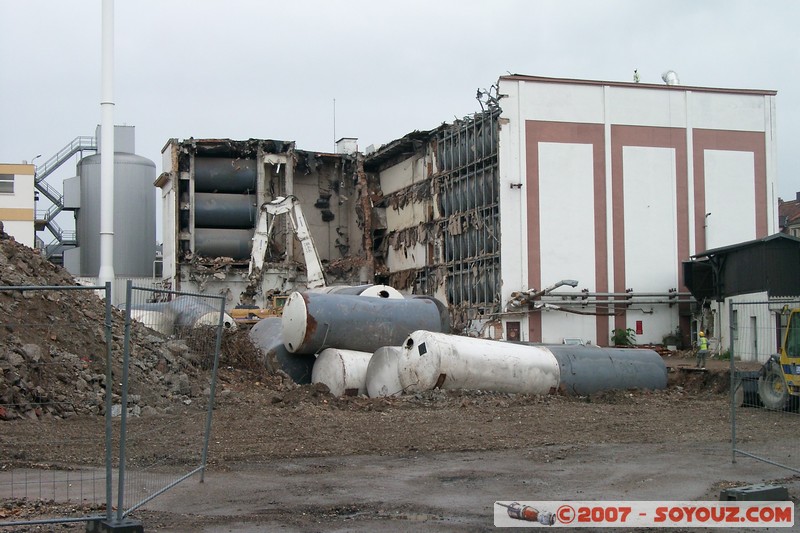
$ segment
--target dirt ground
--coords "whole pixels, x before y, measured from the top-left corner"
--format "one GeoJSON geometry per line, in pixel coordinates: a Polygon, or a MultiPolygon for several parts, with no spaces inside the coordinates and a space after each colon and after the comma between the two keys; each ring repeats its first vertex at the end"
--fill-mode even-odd
{"type": "MultiPolygon", "coordinates": [[[[784,483],[795,502],[800,495],[800,479],[787,471],[743,456],[732,462],[728,361],[709,360],[706,371],[696,371],[687,353],[663,354],[670,373],[666,391],[613,391],[586,397],[514,395],[472,391],[435,391],[393,398],[333,397],[320,385],[295,386],[280,375],[267,375],[238,333],[225,340],[204,483],[194,475],[130,515],[143,522],[146,531],[168,532],[343,531],[490,531],[495,500],[716,500],[723,488],[760,482],[784,483]]],[[[71,472],[79,465],[103,467],[103,408],[97,394],[105,387],[97,360],[80,356],[84,353],[104,353],[102,301],[68,292],[30,296],[0,286],[0,487],[14,471],[71,472]],[[42,336],[23,326],[33,323],[64,324],[42,336]]],[[[197,465],[206,410],[206,366],[183,356],[184,347],[166,344],[144,328],[137,329],[132,340],[138,363],[130,385],[142,404],[141,415],[129,418],[128,465],[133,478],[154,463],[182,473],[197,465]]],[[[746,407],[737,418],[737,442],[797,461],[796,418],[746,407]]],[[[70,277],[0,231],[0,285],[70,285],[70,277]]],[[[12,497],[0,491],[0,532],[2,521],[103,513],[89,504],[12,497]]],[[[83,523],[54,526],[22,526],[14,531],[82,531],[83,523]]],[[[115,314],[114,353],[118,353],[123,331],[115,314]]]]}
{"type": "MultiPolygon", "coordinates": [[[[800,479],[787,471],[744,457],[731,462],[727,361],[709,361],[707,372],[692,371],[693,360],[679,356],[665,358],[670,371],[667,391],[615,391],[584,398],[439,391],[398,398],[332,398],[322,386],[309,385],[277,391],[268,378],[229,368],[222,372],[220,401],[213,418],[213,433],[205,482],[192,477],[130,516],[143,522],[147,531],[171,532],[332,531],[487,531],[493,528],[493,503],[497,500],[717,500],[723,487],[773,481],[789,487],[793,498],[800,496],[800,479]]],[[[794,446],[796,427],[778,422],[784,414],[744,408],[740,415],[747,430],[739,440],[757,446],[794,446]]],[[[79,417],[64,421],[12,421],[2,424],[3,435],[31,442],[57,431],[68,440],[96,426],[96,417],[79,417]]],[[[197,408],[156,417],[172,430],[150,435],[140,452],[155,454],[170,447],[175,436],[191,432],[198,424],[197,408]]],[[[35,454],[53,467],[74,463],[98,464],[98,451],[52,448],[35,454]]],[[[131,433],[139,426],[155,422],[144,418],[131,420],[131,433]]],[[[20,531],[48,531],[31,526],[20,531]]]]}

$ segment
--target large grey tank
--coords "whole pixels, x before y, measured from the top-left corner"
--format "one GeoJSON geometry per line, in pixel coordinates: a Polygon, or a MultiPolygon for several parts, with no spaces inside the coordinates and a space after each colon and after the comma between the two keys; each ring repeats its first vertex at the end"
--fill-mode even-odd
{"type": "MultiPolygon", "coordinates": [[[[148,159],[134,154],[117,152],[114,158],[114,270],[116,276],[143,277],[152,276],[156,252],[156,196],[153,184],[156,176],[156,165],[148,159]]],[[[81,276],[96,277],[100,272],[100,229],[101,223],[100,190],[101,176],[100,153],[82,158],[77,166],[80,183],[80,208],[76,217],[76,230],[80,256],[81,276]]]]}
{"type": "Polygon", "coordinates": [[[663,359],[657,352],[647,349],[628,349],[567,345],[548,345],[544,347],[552,353],[558,362],[560,370],[560,388],[567,393],[577,395],[589,395],[600,391],[611,390],[642,389],[660,390],[667,387],[667,370],[663,359]]]}
{"type": "Polygon", "coordinates": [[[257,212],[255,195],[227,194],[195,193],[195,227],[248,229],[253,228],[256,222],[257,212]]]}
{"type": "Polygon", "coordinates": [[[196,157],[194,161],[195,169],[195,192],[225,193],[244,194],[249,193],[254,194],[256,190],[257,176],[256,159],[238,159],[206,157],[196,157]]]}
{"type": "Polygon", "coordinates": [[[327,347],[331,347],[372,353],[382,346],[400,345],[411,332],[420,329],[439,332],[449,330],[449,323],[444,323],[438,305],[430,299],[403,299],[381,298],[309,292],[302,293],[294,292],[289,297],[283,311],[282,320],[283,339],[287,349],[293,353],[317,353],[327,347]]]}
{"type": "Polygon", "coordinates": [[[253,344],[263,353],[265,366],[271,373],[281,369],[295,382],[299,384],[307,384],[311,383],[313,368],[316,359],[313,354],[290,354],[284,345],[282,337],[282,325],[280,317],[266,317],[254,324],[248,333],[253,344]]]}
{"type": "Polygon", "coordinates": [[[195,252],[200,255],[211,257],[228,257],[238,260],[250,258],[252,244],[253,230],[241,229],[209,228],[195,228],[195,252]]]}

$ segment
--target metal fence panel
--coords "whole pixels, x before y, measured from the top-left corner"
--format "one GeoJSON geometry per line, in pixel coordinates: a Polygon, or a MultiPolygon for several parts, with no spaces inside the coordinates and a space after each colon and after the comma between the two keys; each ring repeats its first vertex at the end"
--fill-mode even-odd
{"type": "Polygon", "coordinates": [[[800,446],[794,438],[788,440],[776,437],[798,426],[798,398],[790,395],[783,409],[769,408],[771,394],[764,379],[765,375],[764,364],[779,353],[791,309],[800,308],[800,300],[773,300],[771,301],[733,302],[729,303],[729,315],[731,391],[731,427],[732,459],[735,463],[737,455],[753,458],[800,474],[800,446]],[[743,361],[749,363],[745,369],[743,361]]]}
{"type": "Polygon", "coordinates": [[[196,474],[203,476],[206,463],[222,334],[225,326],[231,324],[224,312],[224,297],[208,295],[183,293],[152,288],[134,287],[129,283],[127,287],[123,372],[123,383],[128,383],[128,369],[149,354],[138,354],[130,342],[132,324],[139,321],[158,334],[153,336],[154,342],[160,342],[158,367],[164,383],[168,388],[171,403],[181,405],[181,409],[162,413],[145,411],[137,407],[137,398],[148,391],[123,387],[121,405],[127,405],[127,409],[120,412],[120,466],[117,511],[119,520],[177,484],[196,474]],[[174,434],[170,447],[154,449],[150,442],[155,434],[174,434]],[[192,390],[199,383],[203,391],[192,390]]]}
{"type": "Polygon", "coordinates": [[[224,312],[224,298],[217,296],[197,295],[133,286],[127,283],[123,336],[119,313],[111,309],[110,286],[0,287],[0,507],[0,527],[91,521],[122,522],[125,516],[187,478],[205,471],[222,331],[233,323],[224,312]],[[169,447],[149,445],[151,435],[168,436],[169,447]]]}
{"type": "Polygon", "coordinates": [[[111,418],[109,409],[111,397],[106,392],[111,373],[112,316],[110,302],[110,284],[104,287],[58,286],[5,286],[0,289],[0,499],[5,503],[0,509],[0,526],[76,522],[110,517],[111,485],[105,482],[111,471],[111,418]],[[69,506],[57,506],[52,502],[71,502],[69,506]],[[104,307],[98,296],[105,299],[105,314],[100,311],[104,307]],[[76,433],[73,428],[78,425],[84,429],[76,433]]]}

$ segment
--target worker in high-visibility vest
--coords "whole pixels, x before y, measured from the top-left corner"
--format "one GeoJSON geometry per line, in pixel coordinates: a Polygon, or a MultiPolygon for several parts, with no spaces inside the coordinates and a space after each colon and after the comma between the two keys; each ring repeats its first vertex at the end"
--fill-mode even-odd
{"type": "Polygon", "coordinates": [[[705,368],[707,353],[708,355],[708,341],[703,331],[699,331],[698,348],[696,355],[697,363],[697,368],[705,368]]]}

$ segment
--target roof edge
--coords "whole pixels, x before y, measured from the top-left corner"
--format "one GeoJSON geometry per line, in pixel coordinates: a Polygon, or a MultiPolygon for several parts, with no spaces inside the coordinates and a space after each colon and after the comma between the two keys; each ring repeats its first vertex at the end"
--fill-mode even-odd
{"type": "Polygon", "coordinates": [[[514,74],[502,76],[498,79],[506,81],[526,81],[544,83],[563,83],[579,85],[606,86],[636,88],[678,90],[699,92],[722,93],[745,94],[752,95],[773,96],[777,95],[777,90],[759,89],[743,89],[725,88],[707,87],[683,85],[673,85],[646,83],[624,82],[579,79],[569,78],[558,78],[526,75],[514,74]]]}

